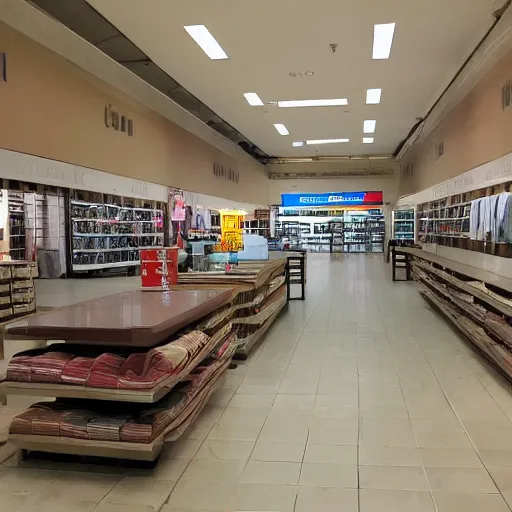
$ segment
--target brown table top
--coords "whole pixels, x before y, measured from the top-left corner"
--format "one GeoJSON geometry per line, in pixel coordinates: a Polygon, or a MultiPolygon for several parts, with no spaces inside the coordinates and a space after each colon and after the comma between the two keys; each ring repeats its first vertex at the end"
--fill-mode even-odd
{"type": "Polygon", "coordinates": [[[182,328],[212,312],[225,302],[231,296],[231,289],[213,289],[173,290],[166,292],[146,292],[139,290],[125,292],[47,312],[40,315],[31,316],[9,325],[7,329],[7,335],[22,336],[38,339],[76,341],[83,343],[141,347],[151,347],[163,341],[182,328]]]}

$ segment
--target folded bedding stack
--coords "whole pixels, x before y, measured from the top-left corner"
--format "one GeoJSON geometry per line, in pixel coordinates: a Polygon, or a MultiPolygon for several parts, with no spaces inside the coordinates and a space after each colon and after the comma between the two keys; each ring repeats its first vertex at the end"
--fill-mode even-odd
{"type": "Polygon", "coordinates": [[[133,443],[149,443],[159,436],[164,434],[176,437],[183,425],[188,425],[195,415],[202,407],[213,391],[216,383],[223,374],[230,362],[234,349],[234,334],[231,334],[200,367],[196,368],[189,382],[182,382],[157,403],[149,405],[64,399],[36,404],[14,418],[10,427],[10,434],[34,435],[105,441],[117,441],[133,443]]]}
{"type": "Polygon", "coordinates": [[[217,329],[228,322],[232,323],[237,336],[238,352],[246,354],[270,326],[281,309],[285,306],[287,301],[286,292],[286,281],[285,276],[279,273],[274,274],[258,288],[249,291],[243,290],[235,296],[230,304],[208,316],[197,327],[201,330],[207,332],[217,329]]]}
{"type": "Polygon", "coordinates": [[[96,357],[85,357],[63,352],[48,351],[41,355],[21,355],[13,357],[7,368],[7,381],[49,383],[75,385],[97,388],[147,390],[154,387],[163,380],[180,374],[208,345],[213,350],[218,340],[199,331],[192,331],[167,344],[152,349],[147,352],[131,354],[127,357],[111,353],[104,353],[96,357]]]}

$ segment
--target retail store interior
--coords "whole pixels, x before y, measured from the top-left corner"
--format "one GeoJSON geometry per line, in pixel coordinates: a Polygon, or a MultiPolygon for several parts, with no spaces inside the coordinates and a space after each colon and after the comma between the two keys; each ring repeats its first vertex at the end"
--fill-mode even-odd
{"type": "Polygon", "coordinates": [[[512,0],[410,2],[357,0],[302,2],[179,0],[0,0],[0,512],[512,512],[512,138],[512,0]]]}

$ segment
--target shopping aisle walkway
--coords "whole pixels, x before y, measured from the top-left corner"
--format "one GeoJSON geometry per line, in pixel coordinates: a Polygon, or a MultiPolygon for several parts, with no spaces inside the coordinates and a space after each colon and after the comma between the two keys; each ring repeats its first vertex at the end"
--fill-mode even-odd
{"type": "Polygon", "coordinates": [[[293,303],[248,362],[231,371],[224,385],[184,439],[168,447],[155,472],[30,462],[19,468],[10,460],[0,474],[3,505],[11,510],[126,512],[258,511],[273,512],[502,512],[510,510],[502,497],[512,503],[512,395],[509,388],[421,298],[412,283],[391,283],[389,268],[380,256],[351,255],[332,263],[327,255],[309,255],[307,301],[293,303]]]}

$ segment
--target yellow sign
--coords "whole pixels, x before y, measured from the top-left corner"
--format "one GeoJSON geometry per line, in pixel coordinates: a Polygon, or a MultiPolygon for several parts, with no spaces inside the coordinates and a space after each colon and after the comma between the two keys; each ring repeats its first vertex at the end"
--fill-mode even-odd
{"type": "Polygon", "coordinates": [[[220,210],[221,232],[220,252],[237,252],[243,250],[243,223],[245,215],[245,212],[238,210],[220,210]]]}

